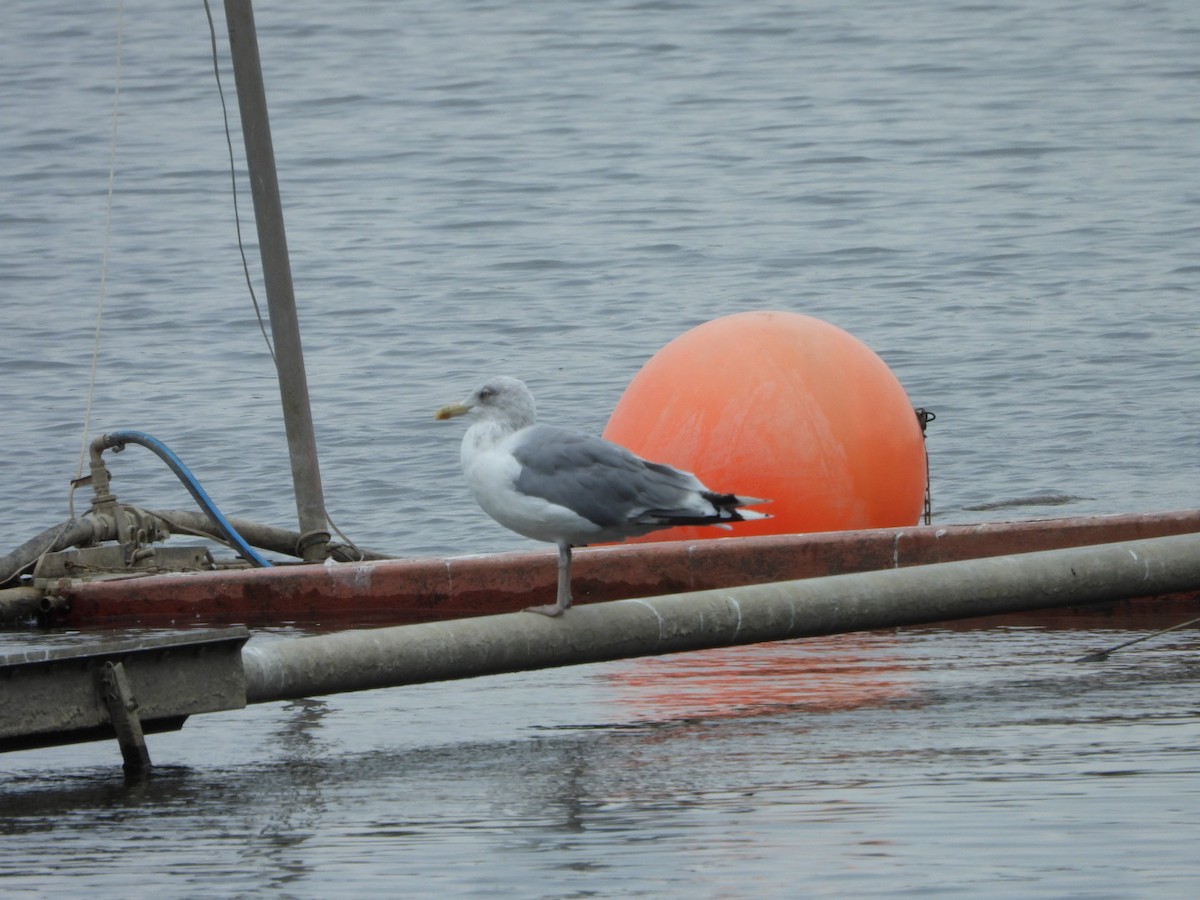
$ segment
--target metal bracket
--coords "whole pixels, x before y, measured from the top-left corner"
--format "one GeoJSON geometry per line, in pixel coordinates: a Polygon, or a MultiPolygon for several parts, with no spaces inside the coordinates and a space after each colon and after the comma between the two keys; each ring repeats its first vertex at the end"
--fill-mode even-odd
{"type": "Polygon", "coordinates": [[[138,706],[122,663],[107,661],[102,668],[100,689],[121,749],[126,774],[140,773],[149,770],[151,764],[140,721],[137,714],[138,706]]]}
{"type": "Polygon", "coordinates": [[[162,571],[200,571],[213,569],[213,560],[209,551],[202,547],[152,547],[137,543],[124,544],[110,544],[96,547],[76,548],[45,554],[39,561],[33,573],[33,585],[47,590],[60,578],[81,579],[85,580],[119,575],[126,576],[132,573],[151,574],[162,571]]]}

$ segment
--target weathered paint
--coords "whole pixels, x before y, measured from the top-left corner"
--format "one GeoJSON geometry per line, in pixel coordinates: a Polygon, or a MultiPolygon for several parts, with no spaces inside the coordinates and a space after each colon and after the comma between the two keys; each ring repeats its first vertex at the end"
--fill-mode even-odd
{"type": "MultiPolygon", "coordinates": [[[[384,561],[355,564],[277,566],[271,569],[203,573],[65,585],[57,592],[68,604],[57,620],[64,624],[175,625],[227,623],[272,624],[295,622],[310,626],[345,627],[347,622],[393,624],[512,612],[532,604],[553,602],[556,588],[556,552],[552,551],[384,561]]],[[[1166,513],[885,529],[801,535],[785,535],[586,548],[575,554],[573,586],[578,604],[900,567],[1200,532],[1200,510],[1166,513]]]]}

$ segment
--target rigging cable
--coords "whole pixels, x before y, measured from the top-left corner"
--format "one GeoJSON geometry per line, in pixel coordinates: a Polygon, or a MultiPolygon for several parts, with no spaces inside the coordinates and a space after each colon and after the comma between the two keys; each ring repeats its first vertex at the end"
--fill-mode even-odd
{"type": "Polygon", "coordinates": [[[219,72],[219,62],[215,27],[210,7],[209,0],[203,0],[209,27],[214,73],[222,110],[230,166],[233,208],[238,247],[240,252],[244,276],[260,329],[272,359],[277,368],[278,363],[253,286],[244,245],[240,220],[235,160],[227,108],[219,72]]]}

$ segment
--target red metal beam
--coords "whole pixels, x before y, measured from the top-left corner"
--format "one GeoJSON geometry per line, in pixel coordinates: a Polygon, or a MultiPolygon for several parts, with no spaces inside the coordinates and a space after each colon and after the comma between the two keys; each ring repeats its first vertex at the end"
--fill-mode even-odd
{"type": "MultiPolygon", "coordinates": [[[[68,585],[56,592],[70,603],[58,621],[73,625],[178,625],[235,623],[345,627],[349,624],[414,622],[516,611],[532,604],[552,602],[555,595],[556,551],[382,561],[357,564],[279,566],[269,569],[162,576],[68,585]]],[[[572,574],[577,604],[611,600],[1114,542],[1200,531],[1200,509],[1180,512],[904,528],[595,547],[577,551],[572,574]]]]}

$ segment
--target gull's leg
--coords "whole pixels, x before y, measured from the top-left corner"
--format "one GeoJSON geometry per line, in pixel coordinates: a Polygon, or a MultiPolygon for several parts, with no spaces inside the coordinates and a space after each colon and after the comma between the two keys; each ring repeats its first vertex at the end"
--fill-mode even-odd
{"type": "Polygon", "coordinates": [[[572,604],[571,585],[571,572],[572,550],[570,543],[562,541],[559,545],[557,596],[556,604],[560,613],[570,608],[572,604]]]}
{"type": "Polygon", "coordinates": [[[557,602],[552,605],[529,607],[526,611],[534,612],[553,617],[558,616],[571,607],[572,601],[570,583],[571,553],[571,544],[561,540],[558,544],[559,549],[557,591],[557,602]]]}

